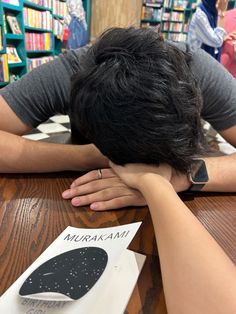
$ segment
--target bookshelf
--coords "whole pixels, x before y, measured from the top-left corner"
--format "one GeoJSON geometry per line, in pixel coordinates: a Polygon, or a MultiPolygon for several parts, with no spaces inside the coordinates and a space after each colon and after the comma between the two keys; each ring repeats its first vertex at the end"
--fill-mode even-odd
{"type": "MultiPolygon", "coordinates": [[[[29,71],[38,66],[51,60],[61,52],[62,48],[62,42],[61,37],[64,18],[67,14],[66,0],[1,0],[0,3],[0,75],[0,88],[12,81],[16,80],[29,71]],[[13,32],[11,23],[8,20],[10,15],[12,22],[16,21],[19,32],[13,32]],[[13,52],[20,60],[9,62],[9,55],[13,52]]],[[[88,27],[90,33],[91,5],[91,0],[83,0],[83,4],[86,12],[86,16],[88,27]]]]}
{"type": "MultiPolygon", "coordinates": [[[[9,80],[13,80],[17,79],[23,75],[27,72],[26,56],[25,51],[24,31],[23,18],[23,13],[22,8],[23,10],[22,2],[18,3],[19,5],[15,5],[8,3],[2,2],[3,13],[4,29],[4,33],[6,48],[8,56],[8,60],[9,80]],[[17,22],[19,30],[18,34],[12,30],[8,21],[9,16],[15,18],[17,22]],[[19,61],[14,63],[10,63],[9,58],[9,54],[8,47],[12,47],[15,51],[12,55],[17,54],[19,58],[19,61]]],[[[17,4],[17,1],[15,3],[17,4]]]]}
{"type": "Polygon", "coordinates": [[[24,0],[23,3],[24,27],[25,35],[25,53],[27,57],[27,70],[31,70],[41,64],[51,60],[54,55],[54,46],[55,48],[53,29],[53,16],[52,10],[54,1],[48,0],[36,0],[32,1],[24,0]]]}
{"type": "Polygon", "coordinates": [[[169,39],[175,41],[186,41],[187,39],[188,28],[189,22],[196,8],[196,0],[143,0],[141,18],[141,28],[145,27],[152,28],[156,31],[162,34],[165,39],[169,39]]]}
{"type": "MultiPolygon", "coordinates": [[[[195,11],[197,6],[201,1],[195,0],[143,0],[142,3],[141,21],[140,26],[143,28],[152,28],[156,31],[161,33],[165,39],[169,39],[175,41],[182,41],[186,42],[188,33],[188,28],[192,15],[195,11]]],[[[228,10],[236,8],[236,0],[228,0],[228,10]]]]}

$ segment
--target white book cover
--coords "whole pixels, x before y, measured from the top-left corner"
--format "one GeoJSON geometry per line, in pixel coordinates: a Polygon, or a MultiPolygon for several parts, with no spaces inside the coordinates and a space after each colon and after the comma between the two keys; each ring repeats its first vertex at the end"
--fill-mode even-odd
{"type": "Polygon", "coordinates": [[[23,314],[51,314],[55,313],[86,314],[123,314],[133,290],[145,260],[145,256],[133,252],[126,249],[129,244],[135,235],[141,223],[133,223],[115,227],[95,229],[87,229],[67,227],[58,237],[15,282],[0,298],[0,313],[23,314]]]}

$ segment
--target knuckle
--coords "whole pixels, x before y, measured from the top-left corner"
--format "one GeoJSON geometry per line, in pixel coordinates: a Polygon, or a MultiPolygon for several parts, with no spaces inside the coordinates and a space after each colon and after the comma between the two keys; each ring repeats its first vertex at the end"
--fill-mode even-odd
{"type": "Polygon", "coordinates": [[[97,199],[95,199],[93,194],[89,195],[83,196],[80,196],[80,205],[83,206],[88,205],[95,201],[97,199]]]}

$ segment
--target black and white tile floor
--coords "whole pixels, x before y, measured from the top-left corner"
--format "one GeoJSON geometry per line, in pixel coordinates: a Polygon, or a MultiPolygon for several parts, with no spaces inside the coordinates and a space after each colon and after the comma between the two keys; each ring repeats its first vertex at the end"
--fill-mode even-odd
{"type": "MultiPolygon", "coordinates": [[[[33,140],[40,140],[45,139],[55,134],[70,133],[70,126],[69,117],[66,115],[57,115],[52,117],[47,121],[42,124],[41,124],[26,135],[22,136],[24,137],[33,140]]],[[[220,149],[223,153],[228,154],[235,152],[236,152],[236,149],[232,146],[224,141],[224,139],[218,134],[217,133],[216,138],[216,139],[219,145],[220,149]]],[[[206,123],[203,128],[207,131],[210,125],[206,123]]]]}
{"type": "Polygon", "coordinates": [[[22,137],[27,138],[33,140],[40,140],[45,139],[55,134],[68,133],[70,133],[70,126],[69,117],[66,115],[57,115],[50,118],[50,119],[45,122],[41,124],[36,128],[31,131],[26,135],[22,137]]]}

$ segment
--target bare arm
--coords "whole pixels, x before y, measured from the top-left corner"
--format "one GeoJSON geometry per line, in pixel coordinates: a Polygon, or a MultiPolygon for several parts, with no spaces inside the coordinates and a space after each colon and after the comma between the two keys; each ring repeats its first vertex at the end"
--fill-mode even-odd
{"type": "MultiPolygon", "coordinates": [[[[202,191],[207,192],[236,192],[236,153],[232,154],[218,157],[207,157],[203,158],[205,161],[208,173],[209,179],[208,183],[202,188],[202,191]]],[[[172,183],[177,193],[178,192],[184,191],[190,188],[191,184],[186,174],[177,174],[172,177],[172,183]]]]}
{"type": "MultiPolygon", "coordinates": [[[[111,169],[102,169],[103,178],[98,181],[96,171],[92,171],[75,180],[70,188],[63,193],[63,197],[66,199],[72,199],[72,204],[75,206],[81,206],[90,205],[91,209],[102,210],[106,210],[119,208],[132,205],[141,206],[146,204],[146,202],[138,191],[126,186],[124,182],[121,181],[111,169]]],[[[226,192],[236,192],[236,154],[219,157],[204,158],[206,163],[209,176],[209,181],[201,191],[226,192]]],[[[191,184],[186,174],[178,174],[173,171],[172,174],[171,182],[177,192],[188,190],[191,184]]],[[[224,131],[219,133],[231,144],[236,147],[236,125],[224,131]]]]}
{"type": "Polygon", "coordinates": [[[234,265],[216,242],[204,228],[197,219],[179,198],[168,180],[168,170],[162,170],[163,166],[158,168],[140,165],[129,165],[125,167],[118,167],[113,165],[114,169],[118,174],[126,183],[133,188],[137,188],[143,195],[148,203],[154,226],[160,260],[165,295],[168,313],[181,314],[197,313],[206,314],[234,313],[236,306],[235,292],[236,288],[236,269],[234,265]]]}
{"type": "MultiPolygon", "coordinates": [[[[90,205],[91,209],[104,210],[114,209],[132,205],[141,206],[145,205],[145,201],[138,192],[124,185],[126,184],[119,179],[111,169],[102,169],[103,177],[98,181],[96,171],[92,171],[77,179],[73,183],[70,188],[63,193],[63,197],[67,199],[72,199],[72,204],[75,206],[81,206],[90,205]]],[[[206,163],[209,177],[209,182],[203,187],[202,191],[223,192],[236,192],[236,152],[235,154],[218,157],[208,157],[204,158],[206,163]]],[[[186,174],[179,174],[173,171],[172,173],[171,182],[176,192],[184,191],[190,189],[191,184],[186,174]]]]}
{"type": "Polygon", "coordinates": [[[37,142],[25,139],[20,136],[30,130],[31,128],[23,123],[10,108],[3,98],[0,96],[0,167],[0,172],[4,173],[17,172],[45,172],[69,170],[87,170],[99,167],[107,167],[107,160],[101,154],[94,145],[83,145],[79,146],[75,145],[53,144],[51,143],[37,142]]]}
{"type": "Polygon", "coordinates": [[[228,0],[218,0],[217,5],[218,15],[218,19],[217,26],[224,28],[225,20],[224,22],[225,12],[227,10],[228,0]]]}

